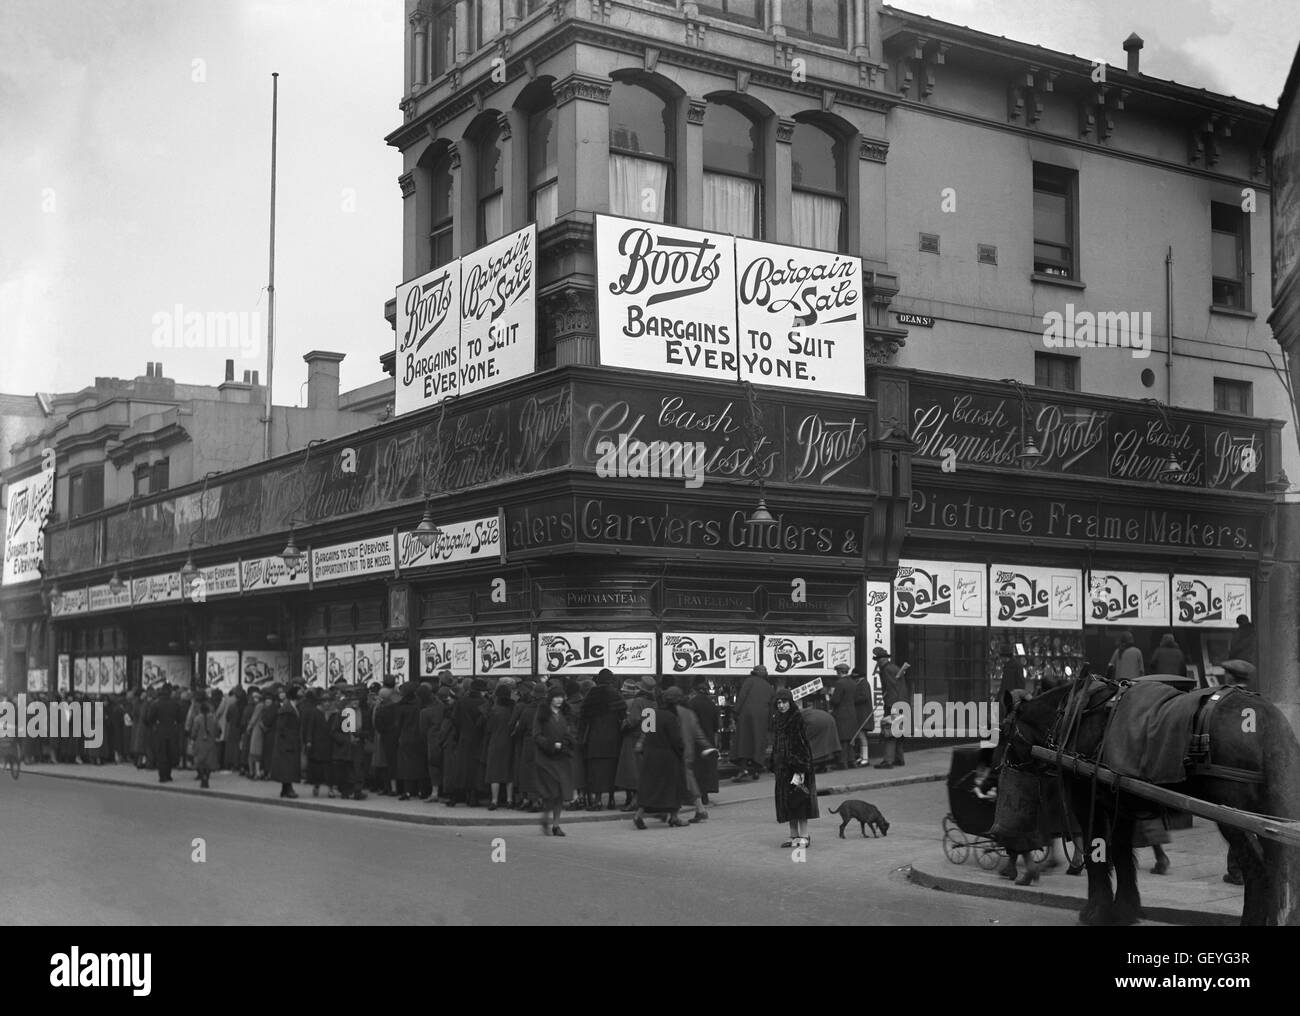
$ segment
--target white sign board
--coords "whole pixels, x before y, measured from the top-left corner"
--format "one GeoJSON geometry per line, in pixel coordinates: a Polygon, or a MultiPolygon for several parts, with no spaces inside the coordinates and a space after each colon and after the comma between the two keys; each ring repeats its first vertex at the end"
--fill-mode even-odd
{"type": "Polygon", "coordinates": [[[616,674],[632,674],[645,675],[655,673],[655,635],[650,633],[598,632],[566,632],[539,634],[538,657],[546,674],[596,674],[602,669],[607,669],[616,674]]]}
{"type": "Polygon", "coordinates": [[[205,674],[208,691],[219,690],[226,694],[240,684],[239,673],[240,655],[238,651],[218,651],[208,650],[206,654],[205,674]]]}
{"type": "Polygon", "coordinates": [[[185,590],[187,598],[195,602],[204,602],[207,598],[236,595],[241,594],[241,568],[239,561],[202,567],[190,583],[189,589],[185,590]]]}
{"type": "Polygon", "coordinates": [[[469,561],[499,560],[502,552],[500,518],[496,515],[455,523],[438,523],[440,534],[427,549],[415,536],[414,532],[400,532],[398,538],[398,566],[403,570],[469,561]]]}
{"type": "Polygon", "coordinates": [[[533,373],[536,360],[536,277],[537,225],[533,224],[499,239],[460,260],[460,350],[457,391],[463,395],[533,373]]]}
{"type": "Polygon", "coordinates": [[[807,683],[796,688],[791,691],[791,695],[796,702],[823,690],[824,686],[822,679],[818,677],[807,683]]]}
{"type": "Polygon", "coordinates": [[[852,256],[736,238],[737,306],[740,380],[806,391],[865,395],[864,326],[864,297],[861,259],[852,256]]]}
{"type": "Polygon", "coordinates": [[[57,598],[51,601],[51,616],[60,617],[87,613],[89,603],[88,590],[84,587],[62,590],[57,598]]]}
{"type": "Polygon", "coordinates": [[[901,560],[894,584],[894,624],[973,626],[984,627],[987,622],[987,567],[982,564],[901,560]]]}
{"type": "Polygon", "coordinates": [[[127,609],[131,607],[131,587],[124,583],[120,592],[114,593],[106,583],[89,587],[87,591],[88,603],[88,611],[93,612],[99,611],[127,609]]]}
{"type": "Polygon", "coordinates": [[[435,676],[443,669],[449,669],[457,677],[473,676],[474,672],[474,643],[471,637],[456,637],[453,638],[420,639],[421,674],[426,677],[435,676]]]}
{"type": "Polygon", "coordinates": [[[144,655],[142,659],[142,683],[144,688],[156,688],[168,682],[178,689],[189,689],[192,683],[193,665],[190,656],[178,655],[144,655]]]}
{"type": "Polygon", "coordinates": [[[455,260],[397,288],[396,307],[395,414],[399,415],[434,405],[448,396],[456,394],[459,370],[460,262],[455,260]]]}
{"type": "Polygon", "coordinates": [[[382,683],[385,673],[384,645],[380,643],[355,644],[354,651],[354,667],[356,681],[366,685],[376,682],[382,683]]]}
{"type": "Polygon", "coordinates": [[[37,580],[41,577],[39,566],[44,563],[44,526],[53,508],[54,496],[55,470],[50,469],[8,484],[8,491],[2,578],[0,584],[6,585],[37,580]]]}
{"type": "Polygon", "coordinates": [[[1251,580],[1247,578],[1174,574],[1171,581],[1172,594],[1175,611],[1173,625],[1207,628],[1237,628],[1237,616],[1251,617],[1251,580]]]}
{"type": "Polygon", "coordinates": [[[32,693],[45,692],[49,691],[48,670],[45,668],[29,668],[27,672],[27,692],[32,693]]]}
{"type": "Polygon", "coordinates": [[[1168,574],[1115,571],[1107,569],[1088,573],[1089,600],[1087,612],[1087,624],[1122,625],[1129,627],[1168,627],[1170,623],[1170,583],[1168,574]]]}
{"type": "Polygon", "coordinates": [[[398,687],[411,679],[409,649],[405,647],[398,648],[394,647],[389,649],[388,673],[392,675],[398,687]]]}
{"type": "Polygon", "coordinates": [[[665,674],[746,675],[759,664],[759,639],[758,635],[706,633],[664,633],[661,640],[663,666],[665,674]]]}
{"type": "Polygon", "coordinates": [[[288,567],[280,556],[260,557],[241,561],[241,588],[244,593],[260,592],[265,590],[308,585],[310,576],[308,559],[304,554],[293,568],[288,567]]]}
{"type": "Polygon", "coordinates": [[[328,687],[340,682],[351,685],[355,682],[355,654],[354,647],[350,644],[329,646],[327,650],[325,682],[328,687]]]}
{"type": "Polygon", "coordinates": [[[993,564],[989,568],[991,624],[1027,628],[1082,628],[1082,576],[1080,572],[1065,569],[993,564]]]}
{"type": "Polygon", "coordinates": [[[302,648],[302,678],[309,687],[324,687],[327,660],[325,646],[312,646],[302,648]]]}
{"type": "MultiPolygon", "coordinates": [[[[56,672],[58,684],[58,690],[63,690],[70,687],[71,675],[71,657],[67,654],[61,654],[57,657],[56,668],[56,672]]],[[[48,690],[48,680],[47,683],[47,688],[41,690],[48,690]]],[[[125,664],[125,657],[123,661],[125,664]]]]}
{"type": "MultiPolygon", "coordinates": [[[[509,634],[505,635],[479,636],[475,638],[475,673],[480,676],[527,675],[532,674],[534,665],[532,636],[527,634],[509,634]]],[[[433,676],[426,669],[423,676],[433,676]]]]}
{"type": "Polygon", "coordinates": [[[114,694],[120,694],[125,693],[127,686],[127,657],[123,655],[117,655],[112,658],[112,668],[111,689],[114,694]]]}
{"type": "Polygon", "coordinates": [[[773,674],[826,675],[834,673],[836,666],[843,664],[853,668],[855,661],[855,639],[849,636],[783,635],[766,635],[763,645],[763,662],[773,674]]]}
{"type": "Polygon", "coordinates": [[[272,683],[285,684],[290,680],[290,664],[288,651],[246,650],[241,653],[242,683],[245,687],[264,688],[272,683]]]}
{"type": "Polygon", "coordinates": [[[375,574],[392,574],[395,560],[394,539],[391,535],[313,549],[311,554],[313,579],[316,583],[344,579],[349,579],[375,574]]]}
{"type": "Polygon", "coordinates": [[[597,215],[596,226],[597,303],[600,358],[602,365],[728,381],[737,381],[740,367],[736,337],[734,238],[650,222],[597,215]]]}

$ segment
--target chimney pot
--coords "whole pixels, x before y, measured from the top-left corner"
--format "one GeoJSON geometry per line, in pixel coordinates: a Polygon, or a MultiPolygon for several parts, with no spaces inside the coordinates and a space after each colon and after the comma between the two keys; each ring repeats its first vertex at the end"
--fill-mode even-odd
{"type": "Polygon", "coordinates": [[[252,373],[252,385],[257,386],[259,383],[259,371],[255,370],[252,373]]]}
{"type": "Polygon", "coordinates": [[[243,374],[243,383],[248,384],[250,383],[250,371],[245,370],[243,374]]]}
{"type": "Polygon", "coordinates": [[[1123,47],[1127,54],[1127,69],[1130,74],[1139,74],[1140,52],[1144,45],[1144,41],[1136,33],[1132,33],[1123,43],[1123,47]]]}
{"type": "Polygon", "coordinates": [[[339,365],[345,354],[327,351],[313,350],[302,357],[308,365],[308,408],[337,411],[339,402],[339,390],[340,386],[339,365]]]}
{"type": "Polygon", "coordinates": [[[154,366],[153,362],[148,362],[146,366],[146,378],[153,378],[154,374],[154,366]]]}
{"type": "Polygon", "coordinates": [[[229,382],[234,380],[234,359],[227,359],[225,362],[225,375],[224,380],[229,382]]]}

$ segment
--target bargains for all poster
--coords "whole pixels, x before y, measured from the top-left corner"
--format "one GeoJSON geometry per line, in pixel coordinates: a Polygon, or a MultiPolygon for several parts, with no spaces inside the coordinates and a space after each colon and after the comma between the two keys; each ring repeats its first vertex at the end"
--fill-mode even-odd
{"type": "Polygon", "coordinates": [[[616,674],[649,674],[655,672],[655,636],[650,633],[598,632],[541,633],[538,638],[538,657],[547,674],[595,674],[606,668],[616,674]]]}
{"type": "Polygon", "coordinates": [[[475,673],[480,676],[527,675],[533,673],[533,636],[526,634],[480,636],[475,639],[475,673]]]}
{"type": "Polygon", "coordinates": [[[1170,583],[1168,574],[1131,572],[1106,569],[1093,571],[1088,574],[1089,597],[1087,607],[1087,623],[1122,625],[1133,627],[1168,627],[1170,623],[1170,583]]]}
{"type": "Polygon", "coordinates": [[[846,665],[852,668],[855,661],[854,638],[846,636],[771,635],[764,638],[763,653],[764,664],[772,674],[783,675],[788,673],[800,675],[829,675],[834,673],[837,666],[846,665]]]}
{"type": "Polygon", "coordinates": [[[225,694],[240,684],[239,673],[240,655],[238,651],[215,651],[209,650],[206,654],[206,685],[209,691],[220,690],[225,694]]]}
{"type": "Polygon", "coordinates": [[[1238,616],[1252,617],[1251,579],[1247,578],[1198,575],[1174,574],[1171,581],[1175,625],[1211,628],[1236,628],[1238,616]]]}

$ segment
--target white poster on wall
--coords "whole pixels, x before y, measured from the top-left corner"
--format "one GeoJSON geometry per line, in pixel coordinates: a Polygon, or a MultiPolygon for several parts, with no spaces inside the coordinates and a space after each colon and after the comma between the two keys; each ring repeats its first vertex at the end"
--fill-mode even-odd
{"type": "Polygon", "coordinates": [[[302,648],[302,677],[307,686],[320,688],[326,685],[325,677],[327,661],[326,650],[325,646],[311,646],[302,648]]]}
{"type": "Polygon", "coordinates": [[[385,675],[384,645],[380,643],[368,643],[354,645],[354,662],[355,678],[357,682],[367,685],[376,682],[382,683],[385,675]]]}
{"type": "Polygon", "coordinates": [[[787,635],[767,635],[763,641],[763,660],[770,673],[777,675],[792,674],[814,676],[831,675],[840,664],[853,667],[855,663],[855,639],[849,636],[787,635]]]}
{"type": "Polygon", "coordinates": [[[457,391],[463,395],[533,373],[536,361],[536,267],[537,229],[533,223],[460,259],[460,349],[457,391]]]}
{"type": "Polygon", "coordinates": [[[105,584],[90,586],[87,591],[87,608],[90,612],[128,609],[131,605],[131,587],[124,583],[120,592],[114,593],[107,583],[105,584]]]}
{"type": "Polygon", "coordinates": [[[44,561],[44,528],[54,504],[55,470],[49,469],[7,484],[8,490],[2,576],[0,584],[6,585],[37,580],[41,577],[40,567],[44,561]]]}
{"type": "Polygon", "coordinates": [[[894,584],[894,624],[969,626],[984,627],[987,622],[987,567],[982,564],[912,560],[901,560],[894,584]]]}
{"type": "Polygon", "coordinates": [[[756,634],[701,633],[664,633],[661,638],[661,657],[665,674],[680,675],[694,674],[717,675],[748,675],[759,662],[759,638],[756,634]]]}
{"type": "Polygon", "coordinates": [[[71,677],[71,656],[67,654],[60,654],[57,658],[56,664],[57,690],[61,691],[70,687],[71,677]]]}
{"type": "Polygon", "coordinates": [[[1236,628],[1239,615],[1251,620],[1251,580],[1247,578],[1176,574],[1170,580],[1175,611],[1173,625],[1208,628],[1236,628]]]}
{"type": "Polygon", "coordinates": [[[247,688],[251,687],[264,688],[274,683],[286,685],[290,678],[290,660],[288,651],[256,650],[246,650],[241,653],[241,666],[242,684],[247,688]]]}
{"type": "Polygon", "coordinates": [[[428,638],[420,640],[421,674],[425,676],[434,676],[443,669],[450,669],[454,676],[459,677],[473,676],[474,672],[474,643],[471,637],[455,637],[451,638],[428,638]]]}
{"type": "Polygon", "coordinates": [[[434,405],[458,391],[460,299],[460,261],[453,261],[399,287],[396,292],[395,414],[399,415],[434,405]]]}
{"type": "Polygon", "coordinates": [[[206,684],[209,691],[218,690],[227,693],[239,684],[239,673],[240,655],[238,651],[216,651],[208,650],[206,654],[205,672],[206,684]]]}
{"type": "Polygon", "coordinates": [[[355,652],[352,644],[328,646],[327,651],[325,683],[328,687],[340,682],[351,685],[355,682],[355,652]]]}
{"type": "Polygon", "coordinates": [[[207,566],[198,570],[185,593],[186,598],[200,603],[209,598],[241,594],[241,567],[239,562],[228,563],[207,566]]]}
{"type": "Polygon", "coordinates": [[[500,516],[493,515],[456,523],[438,523],[439,535],[428,547],[424,546],[413,531],[398,533],[398,565],[403,570],[469,561],[484,561],[499,560],[502,552],[500,516]]]}
{"type": "Polygon", "coordinates": [[[183,655],[144,655],[142,659],[142,683],[145,688],[156,688],[167,682],[177,689],[190,689],[193,678],[193,663],[191,657],[183,655]]]}
{"type": "Polygon", "coordinates": [[[1130,627],[1168,627],[1170,623],[1170,583],[1168,574],[1116,571],[1107,569],[1088,572],[1089,600],[1087,610],[1087,624],[1122,625],[1130,627]]]}
{"type": "Polygon", "coordinates": [[[866,652],[868,659],[872,658],[872,651],[878,647],[892,653],[892,592],[891,583],[868,580],[866,592],[866,652]]]}
{"type": "Polygon", "coordinates": [[[114,694],[121,694],[127,692],[127,657],[123,655],[117,655],[112,658],[112,668],[111,689],[114,694]]]}
{"type": "Polygon", "coordinates": [[[598,215],[596,221],[597,306],[599,323],[600,360],[603,365],[729,381],[738,380],[740,365],[736,335],[734,238],[650,222],[598,215]]]}
{"type": "Polygon", "coordinates": [[[632,674],[645,675],[655,673],[655,636],[650,633],[598,632],[541,633],[538,637],[538,658],[545,674],[595,674],[606,668],[616,674],[632,674]]]}
{"type": "MultiPolygon", "coordinates": [[[[532,636],[527,634],[507,634],[503,635],[479,636],[475,638],[475,673],[480,676],[527,675],[532,674],[534,665],[532,636]]],[[[425,676],[430,676],[426,670],[425,676]]]]}
{"type": "Polygon", "coordinates": [[[51,610],[52,616],[59,617],[76,615],[86,613],[88,609],[88,590],[84,587],[63,590],[51,603],[51,610]]]}
{"type": "Polygon", "coordinates": [[[1051,568],[994,564],[989,567],[991,624],[1029,628],[1082,628],[1082,574],[1067,568],[1051,568]]]}
{"type": "Polygon", "coordinates": [[[864,296],[861,259],[841,254],[736,238],[737,306],[740,380],[813,392],[834,392],[861,396],[865,394],[864,325],[864,296]]]}
{"type": "Polygon", "coordinates": [[[73,679],[72,690],[79,693],[84,693],[86,689],[88,665],[88,660],[84,657],[76,657],[73,664],[73,679]]]}
{"type": "Polygon", "coordinates": [[[400,686],[411,679],[410,661],[409,657],[410,653],[408,647],[393,647],[389,649],[389,657],[388,672],[394,678],[396,685],[400,686]]]}
{"type": "Polygon", "coordinates": [[[48,669],[44,668],[29,668],[27,672],[27,693],[45,692],[49,691],[48,669]]]}
{"type": "Polygon", "coordinates": [[[295,586],[306,586],[309,582],[309,558],[305,554],[290,568],[280,556],[261,557],[241,561],[241,585],[243,593],[249,593],[295,586]]]}
{"type": "Polygon", "coordinates": [[[163,602],[178,601],[182,599],[182,586],[179,572],[169,572],[133,579],[131,585],[132,603],[137,606],[163,602]]]}

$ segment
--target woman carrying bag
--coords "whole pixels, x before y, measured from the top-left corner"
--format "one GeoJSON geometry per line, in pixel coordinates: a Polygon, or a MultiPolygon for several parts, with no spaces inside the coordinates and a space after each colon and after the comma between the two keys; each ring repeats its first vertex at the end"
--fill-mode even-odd
{"type": "Polygon", "coordinates": [[[809,847],[811,838],[807,835],[807,821],[819,817],[812,753],[801,712],[795,707],[791,691],[781,688],[774,696],[775,713],[772,724],[772,752],[771,769],[775,775],[775,808],[778,822],[788,822],[791,836],[781,847],[809,847]]]}

